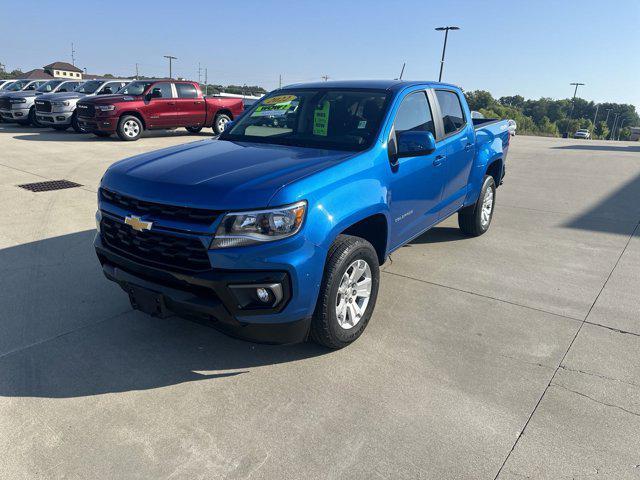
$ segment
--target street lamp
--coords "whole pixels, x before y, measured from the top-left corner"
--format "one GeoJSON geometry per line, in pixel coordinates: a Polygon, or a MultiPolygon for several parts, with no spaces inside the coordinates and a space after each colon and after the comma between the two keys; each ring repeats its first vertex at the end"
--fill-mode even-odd
{"type": "Polygon", "coordinates": [[[449,30],[459,30],[461,27],[453,26],[447,26],[445,27],[438,27],[434,29],[437,31],[445,31],[445,35],[442,54],[440,69],[439,77],[438,81],[440,82],[442,78],[444,64],[445,60],[445,56],[447,43],[448,34],[449,30]]]}
{"type": "Polygon", "coordinates": [[[618,134],[617,138],[618,142],[620,140],[621,130],[623,126],[625,121],[626,121],[626,118],[624,118],[620,123],[620,125],[618,127],[618,134]]]}
{"type": "Polygon", "coordinates": [[[167,58],[169,61],[169,78],[172,78],[172,60],[177,60],[177,57],[169,55],[164,55],[164,58],[167,58]]]}
{"type": "MultiPolygon", "coordinates": [[[[575,86],[573,97],[572,100],[572,106],[570,112],[569,118],[567,119],[571,120],[572,118],[574,108],[575,104],[575,99],[577,94],[577,90],[579,86],[582,86],[586,84],[578,82],[577,82],[573,82],[569,84],[575,86]]],[[[567,122],[567,128],[565,133],[568,135],[569,134],[570,122],[567,122]]]]}
{"type": "Polygon", "coordinates": [[[612,128],[610,132],[609,139],[610,140],[614,139],[613,135],[614,135],[615,130],[619,113],[614,113],[614,119],[612,128]]]}

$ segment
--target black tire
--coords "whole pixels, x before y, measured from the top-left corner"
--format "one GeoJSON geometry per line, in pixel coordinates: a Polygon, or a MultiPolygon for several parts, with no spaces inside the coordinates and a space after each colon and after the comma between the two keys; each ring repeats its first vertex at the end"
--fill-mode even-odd
{"type": "Polygon", "coordinates": [[[369,242],[359,237],[344,235],[339,235],[329,249],[322,282],[316,306],[311,325],[310,338],[317,343],[326,347],[333,349],[343,348],[357,339],[362,333],[366,327],[374,309],[377,297],[380,277],[378,257],[376,251],[369,242]],[[338,299],[338,293],[343,277],[353,263],[359,260],[364,260],[368,264],[371,274],[371,289],[368,303],[359,320],[351,328],[344,328],[340,324],[336,310],[338,299]]]}
{"type": "Polygon", "coordinates": [[[55,130],[60,131],[65,131],[68,129],[68,125],[54,125],[51,127],[55,130]]]}
{"type": "Polygon", "coordinates": [[[458,216],[458,224],[463,233],[469,236],[479,236],[485,233],[489,229],[494,212],[496,193],[496,185],[493,177],[488,175],[484,179],[482,187],[476,204],[466,207],[459,211],[458,216]],[[488,216],[488,221],[483,220],[483,205],[489,191],[491,192],[491,207],[488,216]]]}
{"type": "Polygon", "coordinates": [[[107,138],[111,136],[113,134],[106,132],[93,132],[94,134],[95,135],[101,138],[107,138]]]}
{"type": "Polygon", "coordinates": [[[199,133],[202,129],[204,127],[200,126],[188,126],[190,127],[185,127],[188,132],[193,133],[199,133]]]}
{"type": "Polygon", "coordinates": [[[212,127],[214,135],[219,135],[223,132],[226,125],[232,119],[228,115],[224,114],[218,114],[214,117],[214,121],[212,127]]]}
{"type": "Polygon", "coordinates": [[[28,114],[28,123],[37,128],[41,128],[44,126],[37,120],[36,116],[35,107],[31,107],[28,114]]]}
{"type": "Polygon", "coordinates": [[[131,115],[126,115],[121,117],[118,123],[117,130],[117,134],[120,139],[124,141],[133,141],[138,140],[144,131],[144,127],[142,121],[138,117],[131,115]]]}
{"type": "MultiPolygon", "coordinates": [[[[71,126],[76,133],[86,133],[86,130],[81,127],[78,121],[77,114],[78,113],[74,111],[71,118],[71,126]]],[[[65,126],[65,129],[69,127],[65,126]]]]}

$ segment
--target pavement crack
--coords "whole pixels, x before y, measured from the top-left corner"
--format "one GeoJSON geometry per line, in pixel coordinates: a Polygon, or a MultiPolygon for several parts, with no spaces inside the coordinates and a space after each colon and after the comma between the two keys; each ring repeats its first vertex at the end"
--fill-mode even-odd
{"type": "Polygon", "coordinates": [[[636,387],[640,389],[640,384],[604,375],[592,372],[590,372],[578,369],[573,369],[563,365],[559,367],[564,370],[596,377],[603,379],[622,383],[636,387]]]}
{"type": "Polygon", "coordinates": [[[594,402],[608,407],[615,408],[627,413],[635,416],[640,417],[640,412],[636,412],[625,408],[618,405],[605,402],[597,399],[578,391],[569,388],[563,385],[556,383],[552,383],[551,386],[558,387],[575,394],[588,399],[594,402]]]}
{"type": "Polygon", "coordinates": [[[586,321],[584,322],[586,323],[595,326],[601,327],[615,332],[617,333],[635,336],[640,337],[640,334],[633,332],[623,330],[612,327],[594,322],[586,321]]]}

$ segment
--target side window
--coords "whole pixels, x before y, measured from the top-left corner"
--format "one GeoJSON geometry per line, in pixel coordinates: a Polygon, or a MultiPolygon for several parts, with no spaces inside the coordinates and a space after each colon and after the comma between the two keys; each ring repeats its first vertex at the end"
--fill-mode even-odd
{"type": "Polygon", "coordinates": [[[394,124],[396,133],[406,131],[430,131],[435,137],[435,130],[432,116],[425,92],[417,92],[409,95],[403,100],[397,112],[394,124]]]}
{"type": "Polygon", "coordinates": [[[115,82],[111,82],[106,84],[100,93],[103,94],[115,94],[119,89],[119,83],[115,82]]]}
{"type": "Polygon", "coordinates": [[[153,85],[152,90],[153,91],[160,91],[160,95],[159,98],[172,98],[173,96],[171,85],[170,83],[163,82],[161,83],[157,83],[153,85]]]}
{"type": "Polygon", "coordinates": [[[192,84],[184,83],[176,83],[177,92],[178,94],[178,98],[198,98],[198,93],[196,87],[192,84]]]}
{"type": "Polygon", "coordinates": [[[458,95],[454,92],[442,90],[436,90],[436,95],[441,111],[445,135],[447,135],[458,131],[462,129],[466,123],[460,101],[458,95]]]}

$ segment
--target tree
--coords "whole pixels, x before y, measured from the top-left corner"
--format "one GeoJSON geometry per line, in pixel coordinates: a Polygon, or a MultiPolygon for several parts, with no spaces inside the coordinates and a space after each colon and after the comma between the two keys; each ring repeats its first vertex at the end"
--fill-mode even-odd
{"type": "Polygon", "coordinates": [[[625,141],[630,139],[631,132],[630,128],[626,127],[624,127],[619,131],[619,135],[616,136],[616,138],[618,138],[621,140],[625,140],[625,141]]]}
{"type": "Polygon", "coordinates": [[[471,110],[479,111],[482,109],[489,109],[498,105],[496,101],[488,91],[478,90],[475,91],[465,92],[465,96],[471,110]]]}
{"type": "Polygon", "coordinates": [[[549,118],[545,116],[542,119],[539,125],[539,131],[541,135],[555,137],[559,136],[559,129],[555,122],[551,122],[549,118]]]}
{"type": "Polygon", "coordinates": [[[604,139],[608,137],[609,133],[609,129],[605,121],[602,121],[598,122],[594,129],[594,136],[600,139],[604,139]]]}
{"type": "Polygon", "coordinates": [[[506,96],[500,97],[499,101],[500,105],[513,107],[521,109],[523,107],[525,100],[523,96],[519,95],[515,95],[513,96],[506,96]]]}

